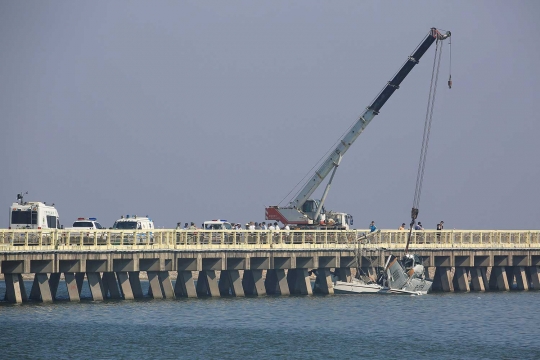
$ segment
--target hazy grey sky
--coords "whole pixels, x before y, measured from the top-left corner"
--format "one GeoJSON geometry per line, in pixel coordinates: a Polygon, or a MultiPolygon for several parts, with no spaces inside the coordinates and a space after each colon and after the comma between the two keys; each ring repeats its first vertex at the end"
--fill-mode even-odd
{"type": "MultiPolygon", "coordinates": [[[[277,205],[357,118],[433,26],[452,31],[452,90],[448,90],[448,46],[444,50],[419,217],[426,228],[444,219],[447,229],[540,229],[540,175],[540,69],[540,1],[218,1],[0,1],[0,149],[2,228],[8,225],[8,208],[19,191],[29,191],[28,201],[55,202],[64,226],[80,216],[95,216],[107,227],[123,214],[150,215],[158,227],[174,227],[175,223],[225,218],[234,222],[263,221],[265,205],[277,205]]],[[[372,219],[382,228],[394,228],[409,221],[429,87],[433,46],[344,157],[327,201],[327,208],[353,214],[356,227],[366,228],[372,219]]]]}

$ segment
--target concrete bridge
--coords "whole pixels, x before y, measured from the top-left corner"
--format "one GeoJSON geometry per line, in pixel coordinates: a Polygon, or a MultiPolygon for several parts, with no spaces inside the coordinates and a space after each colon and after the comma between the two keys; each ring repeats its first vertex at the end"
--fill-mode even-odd
{"type": "MultiPolygon", "coordinates": [[[[114,299],[131,299],[149,296],[154,298],[238,296],[276,294],[312,295],[311,274],[316,274],[316,290],[326,294],[333,293],[331,273],[335,273],[341,280],[348,281],[357,268],[365,276],[375,278],[389,254],[403,255],[407,232],[386,230],[365,236],[367,230],[339,231],[212,231],[155,230],[151,232],[106,230],[91,231],[43,230],[0,230],[0,269],[6,284],[5,300],[18,303],[30,300],[41,301],[54,301],[61,277],[65,279],[70,301],[79,301],[83,282],[87,280],[93,300],[114,299]],[[140,277],[141,272],[146,272],[149,283],[149,292],[143,295],[140,277]],[[23,280],[25,274],[33,275],[32,289],[26,289],[23,280]],[[177,275],[173,286],[172,272],[177,275]]],[[[519,290],[540,289],[540,231],[416,231],[412,239],[410,251],[420,255],[434,282],[434,291],[458,291],[519,290]]]]}

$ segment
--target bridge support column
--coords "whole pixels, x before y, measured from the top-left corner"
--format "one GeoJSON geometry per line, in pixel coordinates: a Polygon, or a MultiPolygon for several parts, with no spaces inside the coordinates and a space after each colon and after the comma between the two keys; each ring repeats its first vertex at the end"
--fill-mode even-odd
{"type": "Polygon", "coordinates": [[[196,289],[197,295],[201,296],[205,296],[218,297],[220,296],[215,270],[204,270],[199,272],[199,276],[197,282],[196,289]]]}
{"type": "Polygon", "coordinates": [[[193,278],[192,271],[178,271],[178,274],[174,289],[176,297],[196,298],[197,294],[193,278]]]}
{"type": "Polygon", "coordinates": [[[41,299],[44,302],[52,302],[53,300],[53,296],[51,290],[51,288],[48,275],[45,273],[36,273],[34,278],[37,278],[37,281],[41,299]]]}
{"type": "Polygon", "coordinates": [[[351,274],[351,269],[349,268],[336,268],[335,270],[336,276],[337,276],[339,281],[350,282],[351,282],[352,279],[351,274]]]}
{"type": "Polygon", "coordinates": [[[540,267],[536,266],[529,266],[528,269],[531,280],[531,289],[538,290],[540,290],[540,267]]]}
{"type": "Polygon", "coordinates": [[[67,288],[68,294],[70,301],[80,301],[80,293],[74,273],[65,272],[64,274],[66,286],[67,288]]]}
{"type": "Polygon", "coordinates": [[[121,294],[119,290],[118,286],[114,272],[104,272],[103,275],[103,281],[105,290],[105,294],[106,296],[108,290],[110,298],[115,299],[119,299],[121,298],[121,294]]]}
{"type": "Polygon", "coordinates": [[[5,281],[6,287],[6,292],[5,297],[7,301],[14,303],[22,303],[26,298],[26,293],[24,285],[21,274],[4,274],[5,281]]]}
{"type": "Polygon", "coordinates": [[[514,266],[514,275],[516,279],[517,287],[518,290],[529,290],[529,283],[525,269],[525,267],[520,267],[516,266],[515,268],[514,266]]]}
{"type": "Polygon", "coordinates": [[[453,280],[454,282],[454,289],[458,291],[465,292],[469,292],[470,290],[468,276],[468,269],[465,267],[455,267],[455,271],[453,280]]]}
{"type": "Polygon", "coordinates": [[[37,301],[41,300],[41,295],[39,287],[39,283],[36,274],[34,274],[34,278],[31,289],[29,298],[32,300],[37,300],[37,301]]]}
{"type": "Polygon", "coordinates": [[[219,283],[220,295],[225,296],[231,295],[237,297],[244,297],[245,295],[241,277],[240,276],[239,270],[225,270],[221,272],[219,283]]]}
{"type": "Polygon", "coordinates": [[[361,275],[364,275],[368,277],[371,281],[376,282],[377,280],[377,272],[376,268],[372,267],[362,267],[361,270],[361,275]]]}
{"type": "Polygon", "coordinates": [[[266,295],[266,291],[263,278],[262,277],[262,270],[245,270],[244,275],[242,281],[243,288],[246,295],[252,295],[259,296],[266,295]]]}
{"type": "Polygon", "coordinates": [[[160,284],[163,291],[164,298],[171,299],[175,298],[172,283],[170,277],[169,271],[160,271],[158,274],[160,284]]]}
{"type": "Polygon", "coordinates": [[[292,294],[309,295],[313,294],[310,277],[307,269],[300,268],[302,269],[289,269],[287,279],[289,285],[290,293],[292,294]]]}
{"type": "Polygon", "coordinates": [[[55,300],[59,284],[61,274],[59,273],[51,273],[49,279],[51,290],[52,299],[55,300]]]}
{"type": "Polygon", "coordinates": [[[85,273],[83,272],[81,273],[75,273],[75,277],[78,290],[79,294],[79,296],[82,292],[83,282],[84,284],[85,273]]]}
{"type": "Polygon", "coordinates": [[[149,279],[149,284],[148,295],[153,297],[155,299],[162,299],[164,298],[157,271],[147,271],[148,281],[149,279]]]}
{"type": "Polygon", "coordinates": [[[133,300],[134,298],[133,292],[129,280],[128,272],[116,272],[116,275],[122,296],[125,300],[133,300]]]}
{"type": "Polygon", "coordinates": [[[471,279],[471,291],[478,291],[483,292],[489,289],[488,284],[486,272],[486,268],[484,267],[474,267],[470,269],[471,279]]]}
{"type": "Polygon", "coordinates": [[[100,273],[98,272],[88,272],[87,275],[86,273],[89,286],[91,291],[92,297],[94,301],[103,301],[105,297],[105,294],[103,285],[100,273]]]}
{"type": "Polygon", "coordinates": [[[136,271],[131,271],[133,272],[129,272],[129,280],[133,294],[134,298],[142,298],[144,297],[140,280],[140,272],[136,271]]]}
{"type": "Polygon", "coordinates": [[[289,287],[287,283],[287,278],[284,269],[271,269],[267,271],[266,275],[265,284],[267,294],[279,294],[283,296],[290,295],[289,287]]]}
{"type": "Polygon", "coordinates": [[[454,291],[451,274],[451,267],[436,267],[434,277],[433,290],[436,290],[446,292],[452,292],[454,291]]]}
{"type": "Polygon", "coordinates": [[[507,277],[506,270],[504,266],[493,266],[491,272],[491,274],[489,282],[489,286],[491,290],[509,291],[509,285],[507,277]]]}
{"type": "Polygon", "coordinates": [[[333,282],[332,281],[331,276],[330,269],[326,268],[319,268],[316,273],[315,289],[317,289],[317,292],[324,294],[334,294],[333,282]]]}

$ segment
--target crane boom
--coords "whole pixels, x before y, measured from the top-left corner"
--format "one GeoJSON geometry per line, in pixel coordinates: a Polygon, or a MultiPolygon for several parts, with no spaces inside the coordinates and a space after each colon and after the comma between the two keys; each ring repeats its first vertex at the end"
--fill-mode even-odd
{"type": "MultiPolygon", "coordinates": [[[[382,90],[375,99],[366,109],[349,131],[341,140],[337,146],[330,154],[300,192],[290,203],[288,207],[283,209],[292,209],[301,210],[304,204],[320,185],[331,171],[338,166],[341,159],[345,153],[371,121],[379,112],[382,107],[409,73],[419,61],[424,54],[436,40],[443,40],[451,36],[450,32],[443,34],[434,27],[430,31],[401,68],[382,90]]],[[[271,207],[266,209],[266,219],[287,221],[288,216],[284,213],[277,215],[275,211],[281,209],[277,207],[271,207]]],[[[323,207],[321,202],[318,207],[323,207]]]]}
{"type": "Polygon", "coordinates": [[[405,78],[436,39],[446,38],[448,35],[442,35],[437,29],[432,28],[429,33],[390,82],[386,85],[373,102],[365,111],[348,133],[342,138],[338,145],[315,173],[311,179],[305,186],[295,199],[291,201],[290,206],[299,209],[324,180],[337,163],[340,156],[343,156],[352,144],[376,115],[405,78]]]}

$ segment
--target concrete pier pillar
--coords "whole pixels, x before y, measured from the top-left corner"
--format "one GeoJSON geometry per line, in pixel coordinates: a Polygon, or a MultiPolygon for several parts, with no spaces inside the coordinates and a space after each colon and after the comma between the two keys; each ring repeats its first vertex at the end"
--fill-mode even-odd
{"type": "Polygon", "coordinates": [[[287,278],[284,269],[271,269],[267,270],[265,282],[265,286],[267,293],[272,295],[276,294],[284,296],[290,295],[289,287],[287,282],[287,278]]]}
{"type": "Polygon", "coordinates": [[[531,289],[538,290],[540,290],[540,267],[536,266],[531,266],[526,270],[528,270],[531,281],[531,289]]]}
{"type": "Polygon", "coordinates": [[[38,279],[36,275],[37,274],[34,274],[34,278],[31,289],[29,298],[32,300],[36,300],[37,301],[41,300],[41,295],[39,287],[38,279]]]}
{"type": "Polygon", "coordinates": [[[75,278],[78,290],[79,296],[82,292],[82,288],[84,283],[85,273],[83,272],[79,272],[81,273],[75,273],[75,278]]]}
{"type": "Polygon", "coordinates": [[[23,303],[23,291],[26,297],[26,293],[24,289],[24,285],[21,280],[22,280],[22,276],[19,274],[4,274],[5,281],[6,287],[6,300],[13,303],[23,303]],[[22,283],[22,288],[21,286],[22,283]]]}
{"type": "Polygon", "coordinates": [[[339,281],[348,282],[349,282],[352,280],[351,273],[351,269],[349,268],[336,268],[335,271],[337,277],[339,281]]]}
{"type": "Polygon", "coordinates": [[[484,267],[474,267],[470,269],[471,281],[470,290],[473,291],[478,291],[483,292],[489,289],[488,287],[488,283],[486,273],[486,268],[484,267]]]}
{"type": "Polygon", "coordinates": [[[67,288],[68,294],[70,301],[80,301],[80,294],[76,279],[74,273],[65,272],[64,274],[66,286],[67,288]]]}
{"type": "Polygon", "coordinates": [[[490,289],[493,290],[507,291],[510,289],[508,281],[505,267],[501,266],[492,267],[490,279],[489,281],[490,289]]]}
{"type": "Polygon", "coordinates": [[[86,272],[88,282],[92,296],[93,300],[96,301],[103,301],[105,297],[104,289],[100,273],[96,272],[88,272],[87,274],[86,272]]]}
{"type": "Polygon", "coordinates": [[[468,269],[465,267],[456,267],[453,282],[454,280],[454,287],[455,291],[468,292],[470,291],[468,275],[468,269]]]}
{"type": "Polygon", "coordinates": [[[174,289],[176,297],[196,298],[197,294],[193,277],[192,271],[178,271],[178,274],[174,289]]]}
{"type": "Polygon", "coordinates": [[[518,291],[519,290],[529,290],[529,283],[525,269],[525,267],[520,267],[516,266],[515,268],[514,266],[514,274],[516,281],[518,291]]]}
{"type": "Polygon", "coordinates": [[[120,291],[118,287],[118,286],[114,272],[104,272],[102,281],[103,281],[105,289],[105,295],[109,293],[110,298],[115,299],[120,299],[121,297],[120,291]]]}
{"type": "Polygon", "coordinates": [[[158,274],[159,279],[160,283],[163,293],[164,297],[168,299],[172,299],[175,297],[171,279],[170,280],[170,276],[169,271],[160,271],[158,274]]]}
{"type": "Polygon", "coordinates": [[[215,270],[204,270],[199,272],[199,276],[197,281],[196,290],[198,296],[204,296],[219,297],[220,295],[215,270]]]}
{"type": "Polygon", "coordinates": [[[433,290],[437,291],[450,292],[454,291],[452,280],[451,267],[436,267],[435,273],[434,275],[433,290]]]}
{"type": "Polygon", "coordinates": [[[55,300],[59,284],[60,276],[62,274],[58,273],[51,273],[49,277],[49,282],[51,289],[51,291],[52,299],[55,300]]]}
{"type": "Polygon", "coordinates": [[[373,267],[362,267],[361,270],[361,274],[367,276],[372,282],[376,282],[377,280],[377,269],[373,267]]]}
{"type": "Polygon", "coordinates": [[[290,293],[293,294],[308,295],[312,295],[313,293],[310,276],[309,277],[308,269],[289,269],[287,279],[289,285],[290,293]]]}
{"type": "Polygon", "coordinates": [[[140,279],[140,273],[137,271],[132,271],[134,272],[129,272],[129,280],[133,294],[134,298],[143,298],[143,293],[141,284],[140,279]]]}
{"type": "Polygon", "coordinates": [[[160,283],[157,271],[149,271],[147,272],[149,283],[148,295],[151,296],[155,299],[163,299],[164,297],[162,289],[160,283]]]}
{"type": "Polygon", "coordinates": [[[38,273],[35,275],[38,281],[39,291],[40,289],[41,300],[44,302],[52,302],[53,298],[49,281],[49,276],[45,273],[38,273]]]}
{"type": "Polygon", "coordinates": [[[333,284],[331,276],[330,269],[326,268],[321,268],[317,270],[316,287],[317,291],[323,294],[334,294],[334,291],[333,284]]]}
{"type": "Polygon", "coordinates": [[[246,295],[250,295],[259,296],[266,295],[266,290],[263,279],[262,274],[262,270],[245,270],[244,275],[242,281],[243,288],[246,295]]]}
{"type": "Polygon", "coordinates": [[[129,280],[128,272],[116,272],[116,274],[117,280],[119,285],[122,298],[126,300],[133,300],[134,298],[133,292],[129,280]]]}
{"type": "Polygon", "coordinates": [[[221,296],[226,296],[231,295],[237,297],[244,297],[245,295],[243,286],[242,281],[239,270],[225,270],[221,272],[219,283],[219,288],[221,296]]]}

